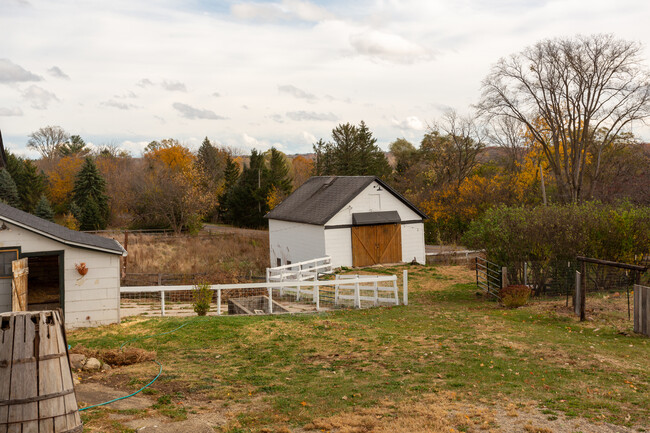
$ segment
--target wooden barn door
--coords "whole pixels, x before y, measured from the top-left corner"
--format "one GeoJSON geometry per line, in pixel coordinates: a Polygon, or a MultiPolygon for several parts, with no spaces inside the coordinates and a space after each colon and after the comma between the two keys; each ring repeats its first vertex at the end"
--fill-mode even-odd
{"type": "Polygon", "coordinates": [[[401,262],[402,258],[401,231],[401,224],[384,224],[382,225],[354,226],[351,230],[352,234],[352,244],[353,266],[358,267],[367,266],[382,263],[392,263],[401,262]]]}
{"type": "Polygon", "coordinates": [[[12,311],[16,312],[19,311],[27,311],[27,306],[28,300],[27,296],[28,290],[28,258],[24,258],[18,260],[12,261],[12,311]]]}

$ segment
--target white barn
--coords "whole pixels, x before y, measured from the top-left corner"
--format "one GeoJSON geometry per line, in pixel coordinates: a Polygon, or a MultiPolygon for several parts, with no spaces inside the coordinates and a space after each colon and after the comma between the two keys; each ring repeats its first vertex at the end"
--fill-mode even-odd
{"type": "Polygon", "coordinates": [[[334,267],[347,266],[365,266],[382,263],[412,262],[425,263],[424,221],[427,217],[424,213],[380,179],[374,176],[317,176],[311,178],[265,216],[269,222],[270,260],[272,267],[330,256],[334,267]]]}
{"type": "Polygon", "coordinates": [[[120,322],[120,257],[127,253],[117,241],[91,234],[74,231],[1,203],[0,204],[0,313],[12,310],[12,262],[23,257],[28,259],[28,283],[27,298],[28,310],[62,309],[66,326],[73,327],[93,326],[120,322]],[[77,268],[83,262],[88,270],[86,275],[81,275],[77,268]]]}

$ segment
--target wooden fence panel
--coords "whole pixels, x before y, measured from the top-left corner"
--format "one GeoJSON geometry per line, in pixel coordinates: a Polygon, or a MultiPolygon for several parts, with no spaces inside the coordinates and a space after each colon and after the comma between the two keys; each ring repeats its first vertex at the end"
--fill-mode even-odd
{"type": "Polygon", "coordinates": [[[634,331],[638,333],[650,336],[650,287],[647,287],[639,285],[634,285],[634,331]]]}

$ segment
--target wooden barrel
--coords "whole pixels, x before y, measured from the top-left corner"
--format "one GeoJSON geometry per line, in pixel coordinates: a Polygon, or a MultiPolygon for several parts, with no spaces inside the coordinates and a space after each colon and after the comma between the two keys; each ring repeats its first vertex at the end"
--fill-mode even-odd
{"type": "Polygon", "coordinates": [[[27,432],[41,433],[82,432],[83,426],[80,419],[69,361],[64,328],[59,311],[36,311],[32,312],[17,312],[0,314],[0,433],[27,432]]]}

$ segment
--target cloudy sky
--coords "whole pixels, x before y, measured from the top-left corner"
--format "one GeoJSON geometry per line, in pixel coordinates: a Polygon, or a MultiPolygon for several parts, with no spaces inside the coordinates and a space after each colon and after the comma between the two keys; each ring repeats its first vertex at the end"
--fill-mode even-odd
{"type": "MultiPolygon", "coordinates": [[[[450,106],[462,112],[478,100],[481,81],[495,61],[543,38],[602,32],[614,33],[619,37],[650,44],[650,2],[646,0],[367,0],[355,1],[293,0],[259,1],[158,0],[145,2],[136,0],[86,1],[0,0],[0,127],[7,147],[19,154],[36,156],[25,148],[28,134],[45,125],[58,125],[94,144],[114,143],[138,155],[150,140],[174,137],[196,149],[204,137],[244,150],[277,147],[288,153],[308,152],[319,137],[327,139],[337,123],[365,120],[383,148],[400,136],[418,144],[425,128],[450,106]]],[[[639,127],[635,132],[650,140],[648,128],[639,127]]]]}

